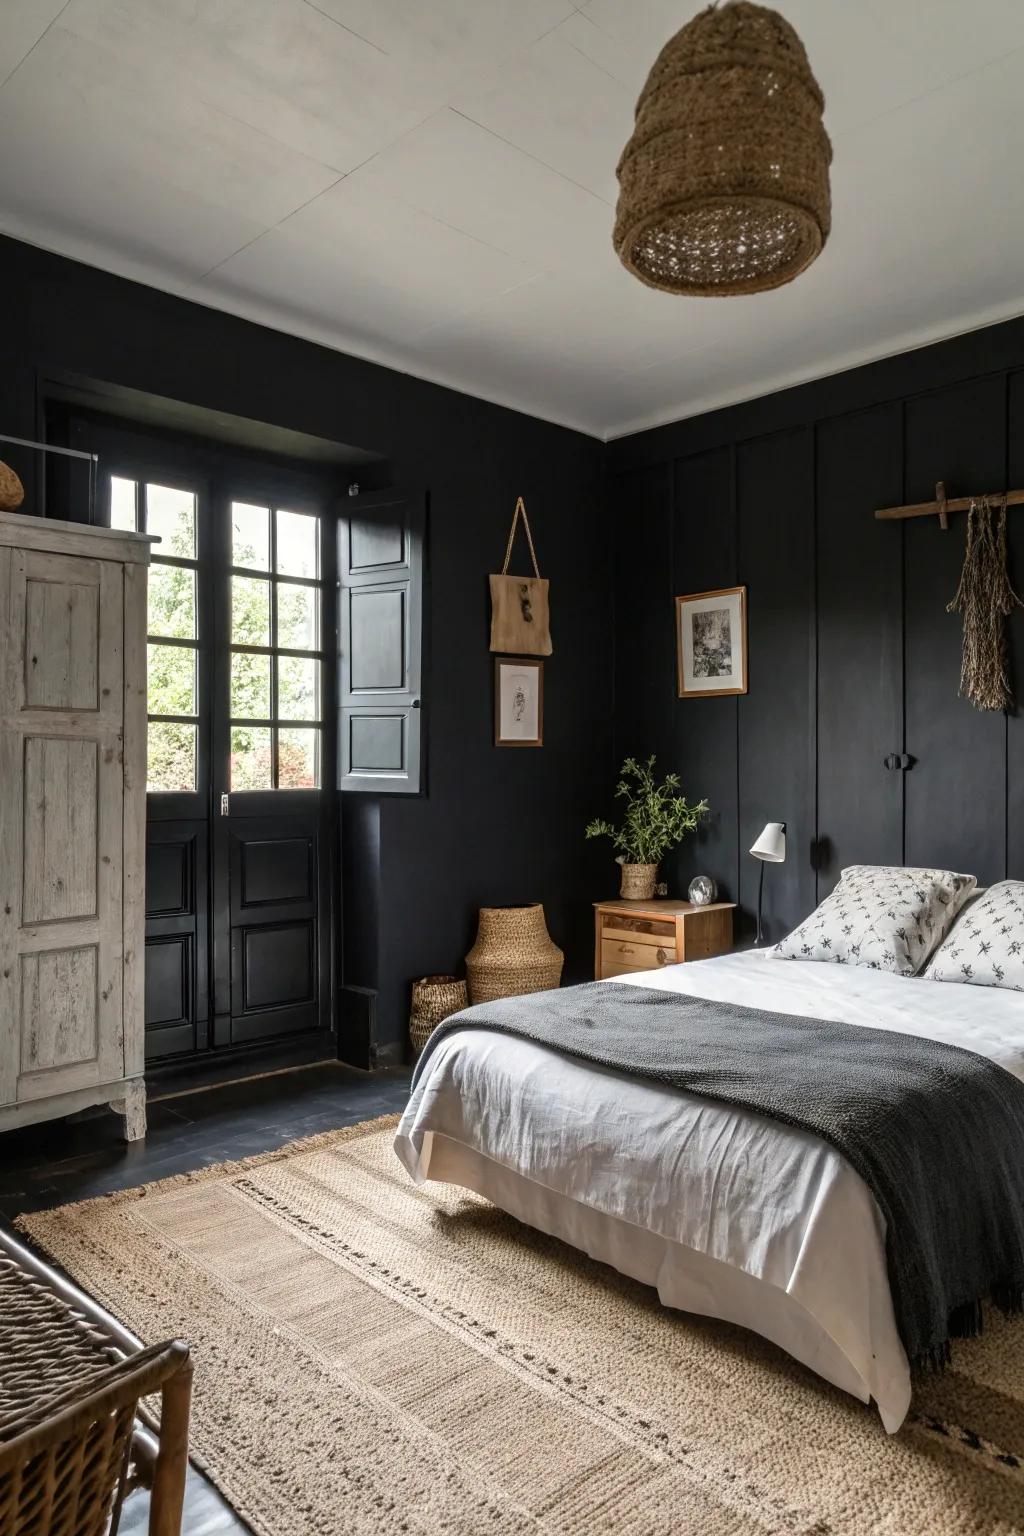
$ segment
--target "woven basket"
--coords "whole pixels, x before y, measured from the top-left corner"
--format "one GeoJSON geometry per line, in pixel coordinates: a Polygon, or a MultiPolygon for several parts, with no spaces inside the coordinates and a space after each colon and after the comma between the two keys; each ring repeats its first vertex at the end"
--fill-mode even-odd
{"type": "Polygon", "coordinates": [[[413,982],[409,1033],[414,1052],[419,1055],[433,1031],[443,1020],[467,1006],[467,983],[451,975],[430,975],[413,982]]]}
{"type": "Polygon", "coordinates": [[[469,998],[472,1003],[555,988],[559,985],[564,959],[562,952],[548,936],[542,904],[528,906],[480,909],[476,941],[466,958],[469,998]]]}
{"type": "Polygon", "coordinates": [[[623,899],[638,900],[649,900],[654,897],[658,871],[658,864],[638,864],[624,863],[621,867],[620,895],[623,899]]]}
{"type": "Polygon", "coordinates": [[[20,478],[10,466],[0,460],[0,510],[7,511],[14,511],[21,505],[24,499],[24,489],[20,478]]]}
{"type": "Polygon", "coordinates": [[[620,187],[613,241],[622,263],[647,285],[676,293],[703,296],[754,293],[785,284],[804,270],[820,252],[830,232],[830,142],[822,121],[824,101],[797,33],[778,13],[745,0],[704,10],[670,39],[655,62],[637,104],[634,130],[617,166],[620,187]]]}

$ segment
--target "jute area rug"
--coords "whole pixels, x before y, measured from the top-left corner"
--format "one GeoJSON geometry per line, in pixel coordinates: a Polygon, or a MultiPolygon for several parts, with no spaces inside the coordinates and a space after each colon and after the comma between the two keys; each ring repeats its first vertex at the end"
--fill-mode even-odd
{"type": "Polygon", "coordinates": [[[445,1187],[413,1188],[391,1150],[391,1119],[332,1133],[253,1159],[22,1219],[21,1228],[146,1342],[182,1335],[197,1359],[192,1452],[256,1532],[272,1536],[507,1536],[511,1533],[638,1536],[840,1536],[996,1536],[1024,1531],[1024,1326],[992,1318],[982,1339],[956,1346],[956,1368],[919,1390],[912,1418],[897,1437],[886,1437],[875,1413],[832,1389],[750,1333],[662,1308],[653,1293],[514,1221],[476,1197],[445,1187]]]}

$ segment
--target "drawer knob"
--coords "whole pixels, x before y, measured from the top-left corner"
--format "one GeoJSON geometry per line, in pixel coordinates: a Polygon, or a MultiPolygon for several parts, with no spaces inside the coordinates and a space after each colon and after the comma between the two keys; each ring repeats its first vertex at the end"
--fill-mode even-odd
{"type": "Polygon", "coordinates": [[[667,958],[667,954],[665,950],[659,947],[657,950],[656,955],[657,961],[659,965],[665,965],[667,958]]]}

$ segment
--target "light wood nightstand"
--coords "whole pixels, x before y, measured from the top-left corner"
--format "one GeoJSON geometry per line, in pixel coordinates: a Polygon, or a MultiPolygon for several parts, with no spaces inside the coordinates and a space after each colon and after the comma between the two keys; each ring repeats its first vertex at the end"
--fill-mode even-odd
{"type": "Polygon", "coordinates": [[[717,902],[699,906],[687,901],[660,899],[644,901],[618,899],[595,904],[595,979],[600,980],[635,971],[643,971],[681,962],[708,958],[728,952],[732,948],[734,903],[717,902]]]}

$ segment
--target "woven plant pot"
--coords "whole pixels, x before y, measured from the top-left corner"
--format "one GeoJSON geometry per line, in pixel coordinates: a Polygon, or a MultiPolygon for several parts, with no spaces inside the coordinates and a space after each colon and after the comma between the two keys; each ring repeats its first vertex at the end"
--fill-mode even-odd
{"type": "Polygon", "coordinates": [[[658,871],[658,864],[640,864],[622,863],[621,870],[620,896],[624,899],[635,900],[649,900],[654,897],[658,871]]]}
{"type": "Polygon", "coordinates": [[[500,908],[480,908],[477,938],[466,959],[469,999],[473,1003],[554,988],[559,985],[564,961],[563,953],[548,936],[543,908],[540,904],[500,908]]]}
{"type": "Polygon", "coordinates": [[[698,296],[748,294],[780,286],[800,274],[818,256],[830,232],[830,142],[823,124],[824,101],[797,33],[780,14],[747,0],[703,10],[667,42],[655,62],[637,103],[634,131],[617,165],[620,188],[613,239],[620,260],[644,283],[669,292],[698,296]]]}
{"type": "Polygon", "coordinates": [[[467,983],[451,975],[430,975],[413,982],[409,1033],[414,1052],[419,1055],[433,1031],[442,1021],[467,1006],[467,983]]]}
{"type": "Polygon", "coordinates": [[[10,466],[0,460],[0,510],[7,511],[14,511],[21,505],[24,499],[24,489],[20,478],[10,466]]]}

